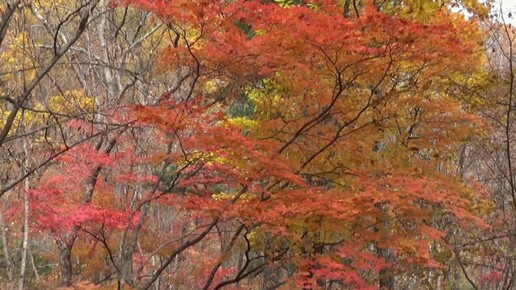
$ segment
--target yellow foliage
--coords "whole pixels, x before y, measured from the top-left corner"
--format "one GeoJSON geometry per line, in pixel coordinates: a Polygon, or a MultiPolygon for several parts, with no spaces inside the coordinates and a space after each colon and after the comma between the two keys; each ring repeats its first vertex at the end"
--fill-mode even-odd
{"type": "MultiPolygon", "coordinates": [[[[230,200],[234,198],[236,196],[233,194],[223,192],[220,193],[211,195],[214,200],[230,200]]],[[[252,196],[254,195],[247,193],[243,193],[245,194],[240,195],[239,200],[241,201],[253,199],[256,196],[252,196]]]]}
{"type": "Polygon", "coordinates": [[[4,51],[0,53],[0,64],[3,72],[13,72],[4,77],[4,81],[10,82],[21,81],[19,72],[24,72],[20,75],[26,80],[29,80],[35,77],[35,69],[30,68],[34,66],[28,52],[30,50],[31,46],[28,35],[24,32],[13,35],[8,33],[7,37],[7,42],[9,44],[4,51]]]}
{"type": "Polygon", "coordinates": [[[257,112],[264,113],[267,115],[272,113],[280,108],[283,98],[281,94],[281,87],[273,81],[269,79],[263,80],[264,88],[249,88],[245,91],[250,101],[254,104],[257,112]]]}
{"type": "Polygon", "coordinates": [[[229,118],[228,121],[231,124],[236,125],[246,130],[249,130],[254,128],[258,126],[260,124],[256,121],[245,117],[238,117],[234,118],[229,118]]]}
{"type": "Polygon", "coordinates": [[[49,109],[53,112],[59,113],[63,113],[63,114],[72,112],[83,111],[91,112],[94,108],[94,100],[90,97],[86,96],[82,90],[71,90],[63,92],[64,94],[50,97],[48,101],[48,105],[49,109]]]}

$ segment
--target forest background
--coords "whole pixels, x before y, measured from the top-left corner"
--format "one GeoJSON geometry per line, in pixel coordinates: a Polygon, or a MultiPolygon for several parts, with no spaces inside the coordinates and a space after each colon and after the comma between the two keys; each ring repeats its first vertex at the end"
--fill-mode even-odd
{"type": "Polygon", "coordinates": [[[515,33],[512,13],[490,2],[471,0],[363,0],[211,0],[3,0],[0,9],[0,289],[292,289],[516,289],[516,150],[515,33]]]}

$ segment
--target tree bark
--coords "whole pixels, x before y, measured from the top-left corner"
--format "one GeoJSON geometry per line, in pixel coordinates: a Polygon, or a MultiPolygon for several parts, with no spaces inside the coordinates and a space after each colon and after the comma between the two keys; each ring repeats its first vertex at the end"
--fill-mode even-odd
{"type": "MultiPolygon", "coordinates": [[[[23,239],[21,257],[20,274],[19,279],[18,290],[24,290],[24,285],[26,268],[27,260],[27,255],[29,244],[29,216],[30,218],[29,198],[28,194],[29,188],[29,178],[25,178],[23,185],[22,193],[23,199],[24,218],[23,235],[23,239]]],[[[24,172],[28,172],[30,170],[29,157],[30,156],[27,141],[25,138],[23,141],[23,149],[24,153],[23,168],[24,172]]]]}
{"type": "Polygon", "coordinates": [[[71,286],[72,276],[71,248],[73,244],[63,243],[59,246],[60,253],[59,260],[61,273],[60,280],[60,286],[64,287],[68,287],[71,286]]]}
{"type": "MultiPolygon", "coordinates": [[[[390,269],[382,269],[379,274],[379,289],[384,290],[394,290],[394,277],[390,269]]],[[[379,255],[384,258],[388,261],[392,260],[392,253],[387,249],[379,249],[379,255]]]]}
{"type": "Polygon", "coordinates": [[[7,235],[6,226],[3,220],[3,216],[0,212],[0,225],[2,237],[2,243],[5,260],[6,261],[7,275],[9,283],[12,284],[14,280],[13,273],[13,265],[11,256],[8,248],[7,235]]]}

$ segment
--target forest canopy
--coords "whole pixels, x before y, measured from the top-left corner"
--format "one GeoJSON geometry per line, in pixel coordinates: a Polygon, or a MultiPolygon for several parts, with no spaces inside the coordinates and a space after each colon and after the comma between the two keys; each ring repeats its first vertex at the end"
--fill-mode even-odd
{"type": "Polygon", "coordinates": [[[516,150],[514,42],[516,38],[512,14],[487,1],[274,0],[4,0],[0,6],[0,289],[299,289],[516,289],[516,150]]]}

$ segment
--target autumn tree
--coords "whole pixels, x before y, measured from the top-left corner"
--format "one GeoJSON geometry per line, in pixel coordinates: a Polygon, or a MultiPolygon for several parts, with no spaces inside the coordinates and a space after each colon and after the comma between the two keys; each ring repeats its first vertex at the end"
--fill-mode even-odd
{"type": "MultiPolygon", "coordinates": [[[[154,56],[164,37],[163,24],[154,22],[148,12],[125,9],[114,12],[107,1],[10,1],[1,4],[0,86],[2,119],[2,159],[0,195],[5,196],[2,206],[2,238],[7,277],[11,287],[17,284],[23,289],[24,272],[32,259],[32,278],[38,278],[38,267],[54,259],[56,253],[43,250],[55,244],[35,235],[31,246],[29,235],[39,231],[37,221],[29,221],[32,212],[30,192],[48,175],[46,171],[55,172],[56,157],[76,147],[82,148],[93,154],[111,152],[115,137],[133,121],[128,118],[106,118],[128,103],[151,103],[160,96],[155,92],[165,89],[162,80],[156,77],[150,87],[154,56]],[[14,280],[19,268],[21,279],[14,280]],[[21,225],[23,235],[19,236],[17,230],[21,225]]],[[[71,282],[71,256],[62,261],[61,284],[68,286],[71,282]]],[[[93,164],[90,169],[90,189],[95,187],[94,181],[102,166],[93,164]]],[[[61,243],[62,256],[71,250],[71,244],[61,243]]],[[[83,195],[86,202],[89,191],[94,190],[85,188],[83,195]]],[[[73,232],[67,241],[75,240],[73,232]]],[[[45,266],[43,271],[50,271],[45,266]]]]}
{"type": "Polygon", "coordinates": [[[484,62],[484,69],[478,72],[471,78],[454,79],[456,93],[467,105],[470,111],[485,119],[483,134],[477,135],[464,145],[461,156],[460,175],[467,177],[475,177],[490,190],[490,202],[485,207],[484,219],[492,225],[488,233],[466,233],[462,239],[457,240],[457,248],[464,252],[461,263],[464,274],[473,288],[506,289],[514,287],[514,230],[515,205],[514,184],[514,91],[514,31],[511,24],[512,16],[500,7],[493,11],[490,19],[486,19],[482,26],[486,32],[486,40],[484,62]]]}
{"type": "MultiPolygon", "coordinates": [[[[450,11],[449,3],[353,1],[191,1],[130,0],[113,2],[95,1],[80,3],[63,1],[5,4],[0,29],[7,29],[8,48],[1,51],[6,70],[19,71],[17,80],[8,80],[15,97],[5,98],[5,137],[0,136],[0,144],[13,159],[24,157],[15,171],[5,169],[6,182],[2,192],[14,202],[4,208],[3,224],[24,225],[24,233],[33,228],[33,238],[50,250],[44,257],[59,264],[59,281],[48,274],[39,285],[83,285],[84,280],[103,287],[131,288],[218,289],[225,287],[307,289],[413,289],[425,284],[438,287],[453,284],[458,267],[467,267],[459,240],[489,231],[485,189],[457,172],[457,162],[467,143],[483,132],[485,121],[469,105],[471,80],[484,77],[483,37],[477,21],[486,14],[487,7],[475,1],[458,2],[474,14],[470,20],[450,11]],[[39,65],[52,58],[52,65],[38,75],[39,65]],[[28,155],[23,145],[43,144],[28,155]],[[41,34],[28,34],[30,24],[37,26],[41,34]],[[33,88],[25,86],[24,79],[37,80],[33,88]],[[28,58],[21,66],[9,59],[28,58]],[[20,210],[25,213],[23,221],[15,216],[20,210]],[[24,196],[15,199],[16,189],[24,196]],[[29,179],[30,186],[18,186],[29,179]]],[[[29,240],[3,233],[3,249],[8,250],[7,239],[29,240]]],[[[6,263],[11,278],[14,265],[6,263]]]]}
{"type": "Polygon", "coordinates": [[[203,240],[216,226],[223,224],[236,234],[229,242],[242,239],[248,246],[241,269],[235,269],[233,278],[217,281],[217,273],[224,261],[214,262],[205,283],[188,280],[187,285],[202,285],[216,288],[240,281],[253,273],[262,273],[265,288],[290,283],[312,287],[331,284],[364,287],[378,279],[381,287],[394,288],[394,272],[421,274],[426,270],[439,267],[433,255],[448,247],[441,241],[445,231],[439,224],[445,222],[464,227],[465,222],[483,225],[471,212],[470,201],[481,198],[445,169],[461,142],[474,132],[475,117],[464,112],[460,102],[448,95],[446,76],[450,74],[467,74],[475,60],[468,57],[478,50],[475,25],[458,17],[451,18],[436,10],[430,25],[379,13],[374,6],[364,4],[358,16],[353,19],[342,17],[342,8],[331,3],[289,4],[280,5],[252,1],[227,3],[138,1],[134,3],[159,15],[176,37],[164,54],[160,66],[175,73],[188,71],[184,81],[187,90],[166,92],[163,109],[139,108],[140,120],[172,136],[162,166],[178,168],[192,154],[202,156],[194,162],[201,167],[190,176],[174,171],[178,179],[166,180],[164,168],[155,187],[143,201],[145,207],[137,207],[141,222],[148,222],[148,207],[166,197],[174,200],[179,192],[182,202],[194,202],[195,206],[185,207],[197,224],[206,222],[199,234],[172,249],[148,281],[135,282],[147,288],[157,281],[163,282],[160,276],[178,256],[190,248],[203,248],[203,240]],[[233,153],[238,147],[233,141],[227,146],[220,146],[231,134],[227,132],[215,140],[219,146],[212,148],[206,136],[219,136],[207,128],[218,128],[221,121],[212,120],[212,125],[197,121],[181,130],[175,130],[178,108],[192,112],[189,119],[196,120],[199,106],[218,113],[227,112],[225,117],[248,141],[240,141],[252,148],[266,141],[265,157],[284,161],[261,168],[269,174],[262,176],[247,168],[262,159],[255,157],[243,164],[234,160],[251,153],[233,153]],[[228,173],[219,168],[211,172],[205,170],[232,163],[244,177],[235,178],[234,184],[218,185],[228,173]],[[251,108],[251,113],[241,115],[236,107],[251,108]],[[195,134],[197,124],[202,124],[206,134],[195,134]],[[258,240],[252,242],[242,230],[242,226],[258,240]],[[277,175],[272,168],[281,168],[288,176],[277,175]],[[264,262],[257,265],[251,262],[256,259],[264,262]]]}

